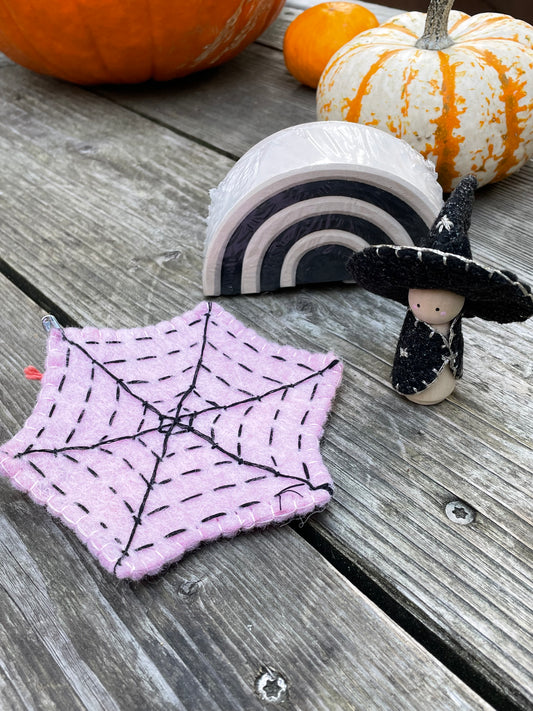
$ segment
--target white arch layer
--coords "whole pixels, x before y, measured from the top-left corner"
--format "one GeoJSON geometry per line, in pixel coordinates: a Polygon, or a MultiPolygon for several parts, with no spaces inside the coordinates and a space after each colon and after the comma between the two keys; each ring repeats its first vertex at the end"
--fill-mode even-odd
{"type": "Polygon", "coordinates": [[[295,243],[288,252],[284,260],[281,271],[280,282],[280,287],[288,287],[295,286],[296,282],[296,276],[298,265],[304,255],[319,246],[332,245],[346,246],[354,251],[358,251],[368,246],[368,242],[363,238],[355,234],[340,230],[329,229],[310,233],[295,243]]]}

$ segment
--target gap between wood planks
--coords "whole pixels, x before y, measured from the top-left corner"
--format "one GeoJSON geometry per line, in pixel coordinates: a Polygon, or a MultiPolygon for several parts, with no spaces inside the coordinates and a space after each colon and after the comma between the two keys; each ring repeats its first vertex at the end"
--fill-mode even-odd
{"type": "MultiPolygon", "coordinates": [[[[355,564],[333,547],[324,535],[303,521],[290,523],[292,529],[328,561],[344,577],[441,663],[476,693],[498,711],[521,711],[528,707],[528,699],[516,693],[512,700],[494,684],[480,673],[467,659],[456,652],[432,630],[404,607],[382,586],[375,581],[360,567],[355,564]]],[[[62,325],[79,327],[80,325],[14,269],[4,260],[0,258],[0,272],[39,307],[54,314],[62,325]]]]}
{"type": "Polygon", "coordinates": [[[291,522],[289,525],[332,565],[355,587],[376,605],[391,619],[468,686],[498,711],[524,711],[530,707],[530,700],[520,694],[515,694],[513,700],[485,677],[461,655],[456,652],[435,633],[398,602],[385,588],[379,585],[361,568],[346,557],[315,529],[304,520],[303,522],[291,522]]]}
{"type": "Polygon", "coordinates": [[[55,316],[60,324],[65,327],[78,327],[81,325],[69,316],[65,311],[48,299],[42,291],[37,288],[23,276],[9,265],[1,256],[0,259],[0,272],[24,294],[30,298],[35,304],[45,311],[55,316]]]}
{"type": "Polygon", "coordinates": [[[240,156],[218,147],[211,143],[179,129],[166,122],[140,110],[132,108],[112,99],[109,95],[96,89],[87,88],[85,89],[105,100],[118,106],[159,126],[181,137],[194,142],[203,147],[236,162],[239,160],[240,156]]]}

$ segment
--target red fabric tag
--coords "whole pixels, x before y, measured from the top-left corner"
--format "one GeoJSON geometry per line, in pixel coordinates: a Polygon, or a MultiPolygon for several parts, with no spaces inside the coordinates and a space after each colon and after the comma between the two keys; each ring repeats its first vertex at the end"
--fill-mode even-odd
{"type": "Polygon", "coordinates": [[[42,380],[43,375],[38,369],[33,366],[26,366],[23,371],[26,378],[30,380],[42,380]]]}

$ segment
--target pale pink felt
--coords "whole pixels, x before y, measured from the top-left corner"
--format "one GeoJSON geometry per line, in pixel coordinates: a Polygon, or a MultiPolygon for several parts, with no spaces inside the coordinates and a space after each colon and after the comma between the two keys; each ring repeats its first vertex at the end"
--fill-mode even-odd
{"type": "Polygon", "coordinates": [[[156,572],[202,542],[309,513],[328,504],[333,485],[318,448],[329,408],[342,374],[342,364],[331,354],[313,353],[267,342],[216,304],[203,302],[190,312],[152,327],[119,330],[88,328],[50,331],[45,372],[35,409],[19,433],[0,449],[0,472],[75,531],[104,567],[121,578],[137,579],[156,572]]]}

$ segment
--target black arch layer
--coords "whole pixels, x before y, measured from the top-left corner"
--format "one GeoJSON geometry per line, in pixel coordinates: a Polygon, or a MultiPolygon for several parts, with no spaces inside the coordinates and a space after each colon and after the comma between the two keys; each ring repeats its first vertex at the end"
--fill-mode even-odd
{"type": "Polygon", "coordinates": [[[300,260],[297,266],[295,278],[295,285],[346,280],[351,280],[352,277],[347,267],[348,258],[354,253],[351,249],[343,245],[331,244],[325,245],[321,245],[305,253],[300,260]]]}

